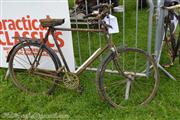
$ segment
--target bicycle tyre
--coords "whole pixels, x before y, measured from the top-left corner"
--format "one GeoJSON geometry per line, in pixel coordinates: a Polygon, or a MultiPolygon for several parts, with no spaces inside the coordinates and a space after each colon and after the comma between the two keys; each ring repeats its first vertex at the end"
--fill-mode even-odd
{"type": "Polygon", "coordinates": [[[130,63],[129,65],[123,67],[122,63],[117,63],[117,60],[115,60],[115,54],[112,52],[110,52],[99,67],[97,73],[96,84],[98,92],[101,98],[109,103],[111,106],[116,107],[124,108],[130,106],[134,106],[145,105],[151,101],[154,97],[157,91],[159,84],[159,76],[157,67],[152,57],[142,50],[133,48],[118,48],[118,50],[117,50],[119,54],[118,59],[118,61],[120,57],[120,62],[124,61],[121,59],[125,59],[125,64],[130,63]],[[144,77],[145,78],[149,78],[147,83],[146,79],[145,83],[142,84],[144,85],[138,84],[143,80],[144,81],[143,77],[140,77],[135,78],[137,76],[134,76],[134,81],[131,81],[131,85],[128,98],[128,99],[124,97],[128,94],[125,94],[127,89],[126,87],[128,82],[131,79],[126,78],[130,78],[127,72],[125,75],[125,71],[131,73],[133,72],[134,74],[135,75],[143,69],[146,69],[146,65],[147,61],[152,64],[153,69],[152,67],[154,73],[149,73],[149,77],[144,77]],[[111,68],[112,65],[118,65],[116,64],[120,65],[120,70],[116,70],[121,72],[113,73],[113,70],[114,72],[117,67],[115,67],[115,69],[113,69],[112,73],[106,72],[107,69],[111,68]],[[134,55],[136,56],[138,60],[142,60],[137,63],[136,64],[139,69],[141,67],[140,71],[135,71],[137,68],[136,69],[131,65],[133,64],[132,57],[134,60],[134,55]],[[145,85],[149,82],[150,83],[152,84],[149,92],[145,95],[145,92],[142,91],[148,90],[145,85]],[[132,89],[134,89],[137,88],[135,93],[133,93],[132,89]],[[138,66],[143,64],[145,62],[145,66],[138,66]],[[145,57],[145,60],[141,59],[145,57]],[[142,93],[142,95],[138,94],[142,93]],[[142,58],[139,57],[142,56],[142,58]],[[127,79],[128,80],[123,80],[126,79],[127,79]],[[117,86],[114,85],[118,84],[117,85],[117,86]]]}
{"type": "MultiPolygon", "coordinates": [[[[14,84],[21,90],[27,93],[32,94],[38,94],[47,93],[49,89],[53,89],[51,88],[56,86],[54,85],[55,79],[53,78],[48,78],[42,75],[36,75],[30,72],[29,69],[37,53],[37,52],[40,48],[40,43],[31,41],[32,42],[26,42],[22,43],[15,48],[12,52],[11,56],[9,60],[9,68],[11,77],[14,84]],[[21,56],[22,52],[28,54],[23,56],[21,56]],[[30,50],[32,49],[36,50],[34,51],[30,50]],[[17,69],[17,67],[19,68],[21,69],[17,69]]],[[[49,65],[47,66],[51,67],[51,70],[56,71],[60,66],[57,57],[51,48],[50,48],[45,45],[43,45],[41,49],[43,50],[42,55],[44,55],[44,57],[41,57],[37,67],[35,68],[43,68],[44,65],[48,63],[49,65]],[[45,57],[46,55],[46,59],[45,57]]]]}

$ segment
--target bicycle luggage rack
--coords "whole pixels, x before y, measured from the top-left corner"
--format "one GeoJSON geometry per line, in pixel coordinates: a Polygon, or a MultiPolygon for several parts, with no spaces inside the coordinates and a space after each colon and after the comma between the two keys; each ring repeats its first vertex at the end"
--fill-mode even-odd
{"type": "Polygon", "coordinates": [[[71,25],[95,25],[91,22],[90,21],[94,19],[94,17],[87,19],[86,20],[82,18],[72,17],[70,18],[71,22],[71,25]]]}

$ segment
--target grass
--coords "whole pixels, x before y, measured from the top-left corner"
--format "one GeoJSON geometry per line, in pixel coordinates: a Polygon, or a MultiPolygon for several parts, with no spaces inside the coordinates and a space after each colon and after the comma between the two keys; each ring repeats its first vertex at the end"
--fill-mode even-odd
{"type": "MultiPolygon", "coordinates": [[[[146,106],[140,107],[134,107],[126,109],[115,109],[100,100],[96,90],[95,81],[95,72],[85,72],[80,78],[81,83],[85,89],[83,93],[81,94],[68,90],[59,88],[55,94],[51,96],[31,96],[19,91],[11,81],[11,79],[7,81],[3,79],[6,69],[0,69],[0,119],[7,120],[7,118],[3,118],[4,115],[8,113],[13,115],[16,113],[22,117],[22,115],[50,115],[55,114],[64,116],[69,115],[64,119],[76,119],[81,120],[88,119],[98,119],[115,120],[119,119],[134,120],[155,120],[153,119],[162,120],[176,120],[180,119],[180,95],[179,97],[180,89],[180,73],[180,65],[177,63],[172,67],[167,70],[174,75],[177,79],[177,81],[173,81],[166,76],[160,71],[160,86],[156,97],[151,103],[146,106]]],[[[131,0],[127,0],[126,5],[126,42],[127,46],[133,47],[135,42],[135,8],[134,4],[131,0]]],[[[142,10],[139,14],[139,25],[138,46],[146,51],[147,39],[147,25],[146,21],[148,20],[147,10],[142,10]]],[[[114,39],[119,38],[122,44],[122,37],[118,38],[122,35],[122,25],[120,20],[120,34],[113,36],[114,39]]],[[[82,52],[88,47],[83,46],[88,40],[81,40],[81,44],[82,52]]],[[[97,34],[92,34],[94,44],[98,45],[97,41],[97,34]]],[[[83,60],[88,56],[86,51],[83,53],[83,60]]],[[[77,49],[75,46],[75,53],[76,59],[78,56],[77,49]]],[[[117,15],[119,19],[121,19],[123,15],[117,15]]],[[[73,0],[69,0],[71,7],[73,0]]],[[[86,37],[88,36],[82,33],[82,37],[86,37]]],[[[75,39],[75,32],[73,36],[75,39]]],[[[74,45],[76,45],[76,39],[74,45]]],[[[19,117],[18,120],[22,118],[19,117]]],[[[92,48],[93,50],[96,48],[92,48]]]]}

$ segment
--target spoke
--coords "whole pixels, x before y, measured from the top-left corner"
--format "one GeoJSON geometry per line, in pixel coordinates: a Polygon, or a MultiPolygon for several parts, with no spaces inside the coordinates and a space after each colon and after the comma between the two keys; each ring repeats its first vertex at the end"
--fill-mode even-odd
{"type": "Polygon", "coordinates": [[[31,65],[32,65],[31,61],[30,61],[29,57],[26,52],[25,48],[23,46],[23,49],[28,60],[31,65]]]}
{"type": "Polygon", "coordinates": [[[145,82],[150,80],[151,79],[145,80],[141,81],[143,80],[136,80],[136,78],[133,82],[138,84],[138,82],[139,82],[145,85],[152,86],[154,85],[148,85],[153,83],[152,82],[148,84],[149,83],[145,83],[145,82]]]}
{"type": "MultiPolygon", "coordinates": [[[[143,72],[146,68],[147,70],[147,64],[145,62],[144,66],[140,67],[142,68],[137,70],[140,70],[137,72],[143,72]]],[[[150,62],[149,61],[149,63],[150,63],[150,62]]],[[[139,64],[139,66],[140,66],[140,65],[139,64]]],[[[138,66],[138,68],[139,68],[139,67],[138,66]]]]}
{"type": "Polygon", "coordinates": [[[23,64],[15,59],[15,61],[22,65],[23,68],[27,69],[23,64]]]}
{"type": "Polygon", "coordinates": [[[124,80],[122,81],[116,81],[110,84],[110,85],[115,86],[113,85],[118,85],[119,83],[119,85],[122,84],[126,83],[127,81],[128,80],[124,80]]]}
{"type": "MultiPolygon", "coordinates": [[[[114,88],[118,88],[118,94],[119,93],[123,94],[122,93],[122,91],[126,90],[122,88],[124,88],[125,88],[125,84],[124,85],[124,87],[123,86],[119,86],[119,85],[107,87],[107,85],[104,85],[105,91],[109,91],[109,95],[111,95],[115,93],[113,92],[117,90],[117,89],[114,88]],[[122,89],[119,89],[120,88],[122,89]]],[[[125,79],[122,83],[125,83],[128,81],[126,80],[125,79]]]]}
{"type": "MultiPolygon", "coordinates": [[[[15,57],[22,61],[22,63],[24,63],[28,65],[32,66],[32,63],[28,63],[27,60],[26,60],[18,56],[15,57]]],[[[48,64],[46,62],[48,61],[40,61],[42,62],[38,62],[42,64],[41,65],[42,67],[44,63],[48,64]]],[[[35,64],[37,62],[36,60],[35,64]]],[[[19,61],[18,63],[20,63],[19,61]]],[[[31,59],[28,60],[30,62],[29,60],[31,59]]],[[[16,59],[16,61],[17,61],[17,60],[16,59]]],[[[21,65],[22,65],[22,64],[21,63],[21,65]]],[[[37,65],[38,65],[38,64],[37,63],[37,65]]],[[[36,65],[36,67],[37,67],[37,66],[36,65]]]]}
{"type": "MultiPolygon", "coordinates": [[[[18,58],[18,59],[24,61],[21,63],[25,63],[29,65],[32,65],[30,64],[25,60],[18,56],[15,57],[18,58]]],[[[17,61],[16,58],[15,60],[17,61]]]]}

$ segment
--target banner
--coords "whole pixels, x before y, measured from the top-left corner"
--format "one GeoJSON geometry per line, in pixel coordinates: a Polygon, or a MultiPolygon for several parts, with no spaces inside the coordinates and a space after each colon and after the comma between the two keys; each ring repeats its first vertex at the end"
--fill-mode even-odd
{"type": "MultiPolygon", "coordinates": [[[[6,58],[10,50],[17,42],[17,40],[13,40],[12,38],[13,36],[17,36],[33,38],[40,38],[42,39],[45,35],[47,29],[46,29],[41,26],[40,27],[39,19],[46,18],[48,15],[52,18],[63,18],[65,19],[65,23],[59,27],[71,28],[69,15],[68,0],[57,0],[53,1],[43,0],[32,0],[28,1],[22,0],[15,1],[9,0],[1,0],[0,7],[1,5],[1,9],[0,24],[0,54],[1,58],[0,63],[0,67],[7,67],[8,65],[6,62],[6,58]]],[[[55,33],[56,39],[57,39],[64,54],[71,71],[75,71],[74,53],[73,51],[72,36],[71,32],[63,31],[56,31],[55,33]]],[[[53,37],[49,38],[48,46],[53,47],[51,48],[56,49],[55,45],[52,38],[53,37]]]]}

